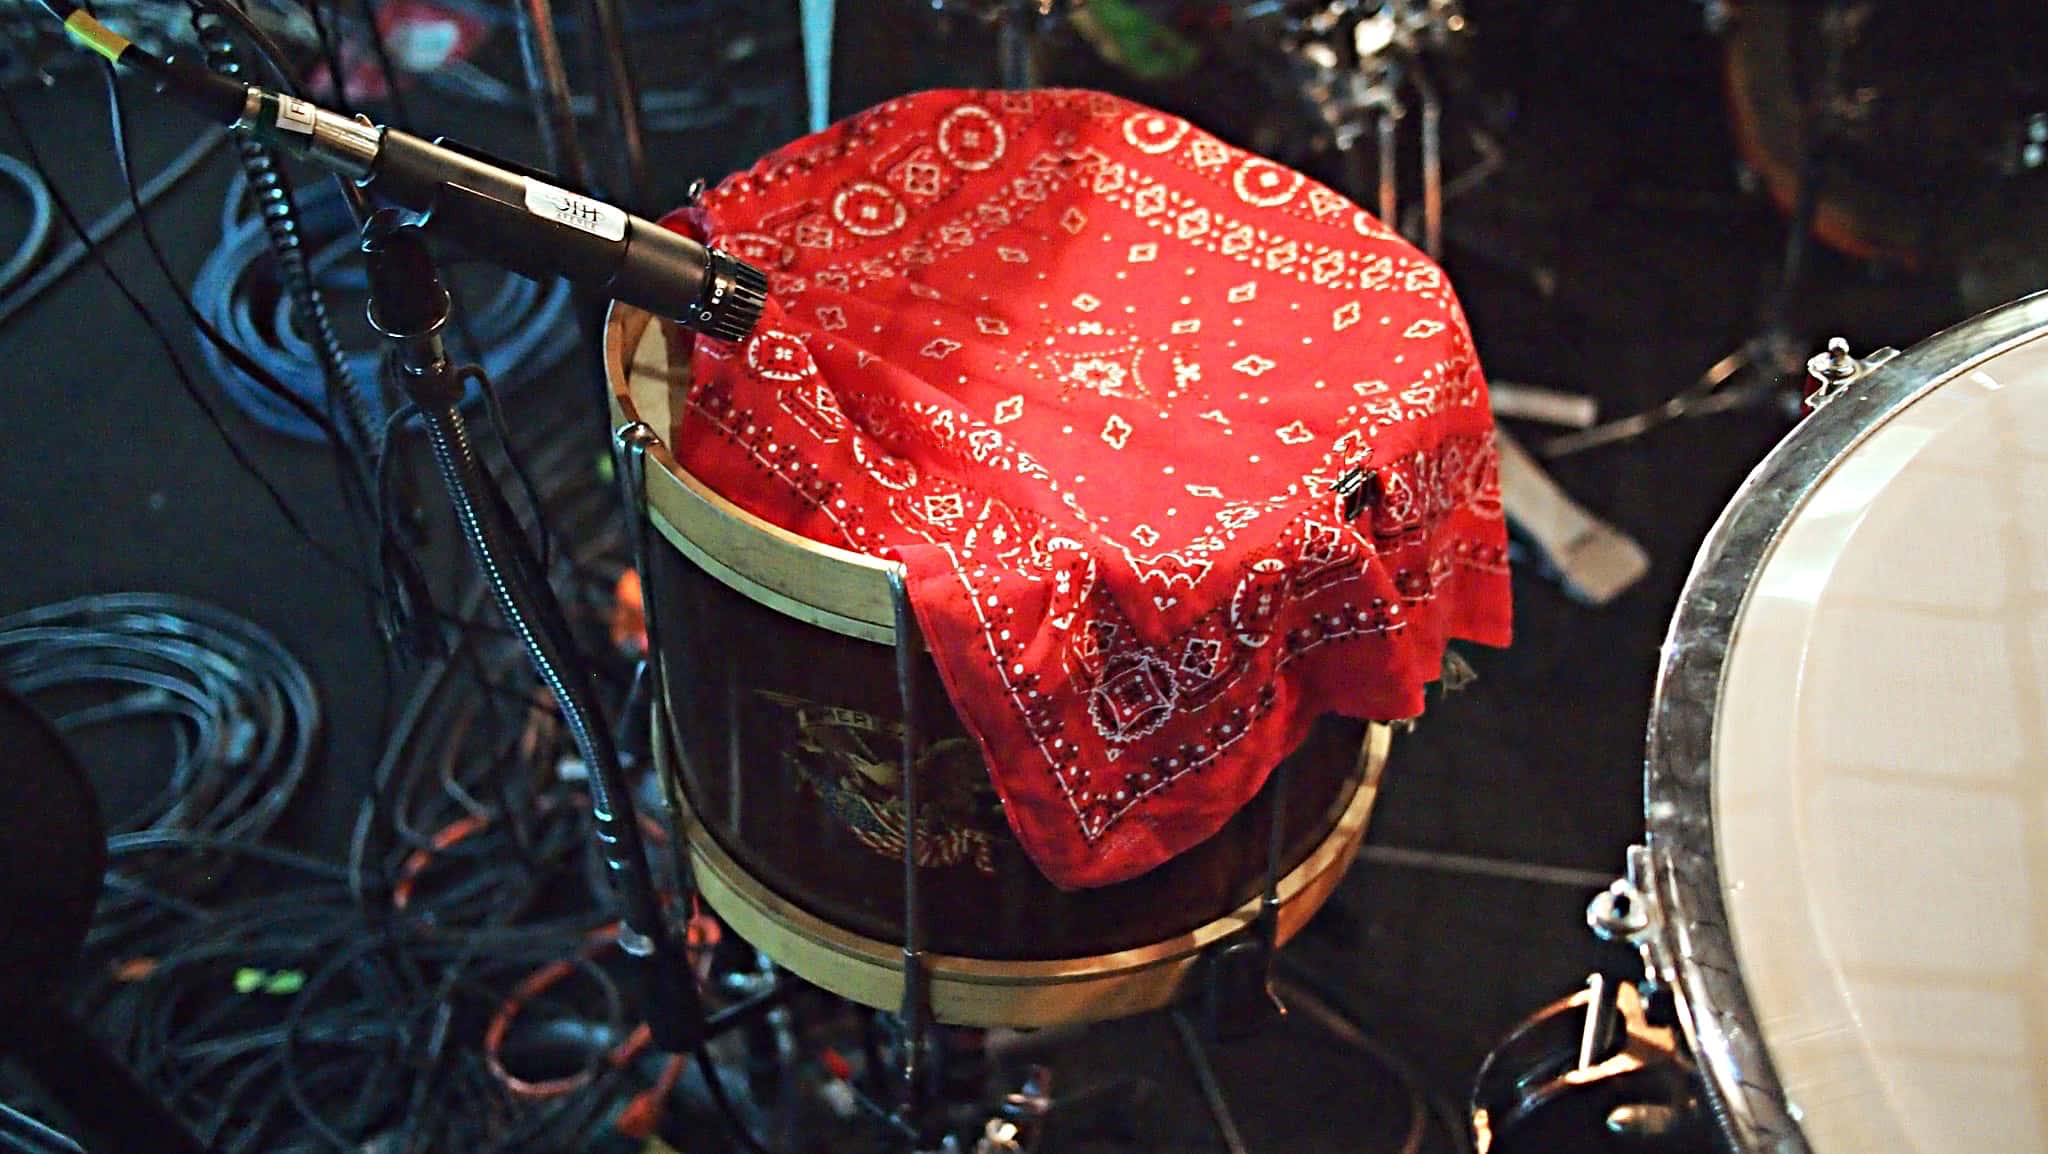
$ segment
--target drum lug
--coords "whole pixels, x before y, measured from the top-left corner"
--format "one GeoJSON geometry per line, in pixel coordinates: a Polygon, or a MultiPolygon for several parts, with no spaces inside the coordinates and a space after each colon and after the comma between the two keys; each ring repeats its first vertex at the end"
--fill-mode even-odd
{"type": "Polygon", "coordinates": [[[1836,337],[1830,339],[1825,350],[1807,361],[1807,370],[1814,387],[1806,400],[1807,408],[1817,411],[1838,396],[1852,384],[1899,355],[1897,348],[1884,347],[1861,359],[1853,356],[1846,338],[1836,337]]]}
{"type": "Polygon", "coordinates": [[[1675,972],[1665,939],[1663,910],[1656,895],[1650,850],[1644,845],[1629,846],[1626,875],[1592,900],[1587,909],[1587,924],[1600,939],[1634,945],[1643,959],[1646,979],[1652,989],[1667,987],[1675,972]]]}

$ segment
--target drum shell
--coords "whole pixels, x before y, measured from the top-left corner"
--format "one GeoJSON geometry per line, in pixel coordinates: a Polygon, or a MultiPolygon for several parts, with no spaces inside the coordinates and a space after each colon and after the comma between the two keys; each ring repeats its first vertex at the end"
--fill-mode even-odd
{"type": "MultiPolygon", "coordinates": [[[[778,895],[828,922],[882,941],[904,940],[900,792],[902,712],[893,646],[844,635],[767,607],[708,575],[666,542],[651,555],[645,597],[659,621],[674,746],[670,786],[723,851],[778,895]]],[[[1173,939],[1229,913],[1260,893],[1265,883],[1276,796],[1272,781],[1213,837],[1138,879],[1095,890],[1062,891],[1043,878],[1008,828],[978,749],[948,702],[932,660],[920,650],[913,675],[919,736],[920,892],[926,948],[937,953],[994,960],[1048,960],[1115,953],[1173,939]]],[[[1287,761],[1288,792],[1280,824],[1282,871],[1303,860],[1332,831],[1361,781],[1366,723],[1325,717],[1287,761]]]]}

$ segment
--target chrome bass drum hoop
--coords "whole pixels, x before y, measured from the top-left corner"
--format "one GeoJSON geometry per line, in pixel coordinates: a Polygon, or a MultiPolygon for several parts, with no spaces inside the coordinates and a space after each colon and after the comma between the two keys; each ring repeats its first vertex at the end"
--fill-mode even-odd
{"type": "Polygon", "coordinates": [[[1712,748],[1730,642],[1758,573],[1782,532],[1819,484],[1852,449],[1895,413],[1931,390],[2048,328],[2048,291],[1999,307],[1929,338],[1852,385],[1807,418],[1751,472],[1714,525],[1694,561],[1663,645],[1648,729],[1645,784],[1647,843],[1655,919],[1646,948],[1655,980],[1672,988],[1686,1041],[1697,1060],[1706,1096],[1724,1135],[1738,1152],[1812,1154],[1762,1038],[1739,967],[1725,906],[1716,849],[1712,748]]]}

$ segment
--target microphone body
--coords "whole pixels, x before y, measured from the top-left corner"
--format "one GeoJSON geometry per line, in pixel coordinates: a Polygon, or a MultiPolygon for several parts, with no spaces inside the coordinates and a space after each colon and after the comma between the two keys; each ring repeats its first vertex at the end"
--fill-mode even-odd
{"type": "Polygon", "coordinates": [[[234,128],[336,170],[376,194],[423,215],[430,231],[515,271],[535,278],[562,277],[720,339],[739,341],[750,334],[765,302],[766,282],[761,272],[728,254],[604,202],[553,185],[542,175],[447,142],[435,142],[250,86],[234,128]]]}

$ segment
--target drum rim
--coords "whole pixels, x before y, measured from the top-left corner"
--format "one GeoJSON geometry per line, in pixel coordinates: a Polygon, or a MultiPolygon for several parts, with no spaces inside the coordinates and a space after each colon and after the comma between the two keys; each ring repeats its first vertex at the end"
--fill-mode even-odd
{"type": "MultiPolygon", "coordinates": [[[[671,429],[654,429],[645,484],[648,516],[662,536],[718,581],[778,613],[836,633],[885,645],[894,643],[894,609],[889,574],[902,572],[901,564],[817,541],[767,521],[731,502],[680,465],[667,447],[671,429]]],[[[660,321],[645,311],[616,301],[607,312],[603,358],[614,424],[643,421],[632,392],[640,348],[660,321]]],[[[669,367],[671,373],[687,373],[687,362],[669,367]]]]}
{"type": "Polygon", "coordinates": [[[1737,1149],[1809,1154],[1811,1150],[1770,1057],[1737,962],[1716,851],[1713,799],[1713,739],[1732,636],[1763,563],[1815,489],[1858,444],[1906,406],[1985,361],[2048,331],[2048,291],[1997,307],[1928,338],[1862,379],[1808,417],[1754,468],[1717,519],[1693,561],[1663,645],[1650,714],[1644,787],[1654,921],[1649,948],[1674,990],[1679,1019],[1715,1117],[1737,1149]]]}
{"type": "MultiPolygon", "coordinates": [[[[1044,1028],[1124,1017],[1163,1008],[1179,995],[1207,948],[1255,923],[1263,898],[1257,895],[1192,929],[1149,944],[1108,953],[1040,960],[999,960],[947,954],[926,954],[934,1010],[943,1024],[981,1027],[1044,1028]]],[[[868,936],[813,913],[746,869],[702,823],[684,794],[672,764],[671,741],[656,737],[654,757],[682,832],[682,845],[707,905],[794,974],[839,996],[881,1009],[902,1005],[902,943],[868,936]]],[[[1393,727],[1386,722],[1367,721],[1351,780],[1353,789],[1334,825],[1279,880],[1278,941],[1288,942],[1322,909],[1349,871],[1369,829],[1392,744],[1393,727]]]]}

